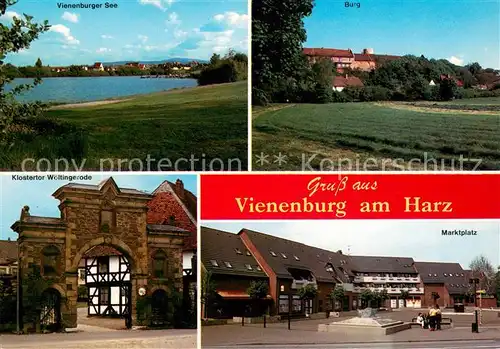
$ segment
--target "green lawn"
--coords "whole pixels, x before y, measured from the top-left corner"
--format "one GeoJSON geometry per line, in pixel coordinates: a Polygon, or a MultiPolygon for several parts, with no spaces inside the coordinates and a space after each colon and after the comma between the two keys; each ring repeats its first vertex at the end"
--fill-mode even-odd
{"type": "Polygon", "coordinates": [[[275,105],[254,110],[253,121],[253,150],[252,169],[257,170],[316,170],[339,169],[364,170],[400,170],[407,169],[420,170],[451,169],[460,170],[460,154],[467,159],[462,161],[462,169],[473,169],[481,158],[478,169],[489,170],[500,169],[500,113],[486,109],[488,105],[500,104],[500,98],[455,101],[454,103],[465,101],[464,106],[473,103],[485,105],[485,111],[475,111],[447,110],[407,105],[403,103],[364,103],[275,105]],[[437,168],[429,161],[424,165],[425,159],[438,159],[437,168]],[[269,156],[263,160],[257,158],[262,154],[269,156]],[[420,163],[415,160],[408,166],[410,159],[420,159],[420,163]],[[278,159],[279,152],[282,152],[281,165],[278,159]]]}
{"type": "MultiPolygon", "coordinates": [[[[183,89],[132,97],[120,103],[81,108],[51,110],[47,112],[47,116],[68,122],[82,128],[87,136],[87,145],[85,153],[85,169],[100,169],[100,159],[114,159],[114,170],[118,168],[117,159],[141,159],[144,167],[149,154],[152,170],[173,170],[168,161],[174,166],[178,159],[177,170],[197,170],[208,169],[211,159],[222,159],[213,163],[215,169],[220,168],[222,160],[224,168],[238,169],[238,161],[230,159],[239,159],[243,170],[247,168],[247,81],[236,83],[183,89]],[[192,155],[196,159],[194,168],[187,162],[181,159],[191,159],[192,155]],[[159,159],[164,159],[159,169],[155,167],[159,159]]],[[[19,168],[20,161],[27,157],[51,157],[51,147],[57,145],[51,140],[41,139],[36,146],[27,145],[12,150],[11,156],[3,156],[1,167],[13,169],[19,168]]],[[[122,162],[122,169],[141,170],[139,160],[122,162]]],[[[109,162],[104,162],[108,170],[111,166],[109,162]]]]}

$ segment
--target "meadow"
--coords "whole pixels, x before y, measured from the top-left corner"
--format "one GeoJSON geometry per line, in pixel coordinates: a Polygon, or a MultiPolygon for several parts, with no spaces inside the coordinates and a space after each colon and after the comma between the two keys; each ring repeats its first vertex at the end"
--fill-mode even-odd
{"type": "Polygon", "coordinates": [[[450,102],[431,103],[427,102],[409,103],[386,102],[319,104],[283,104],[254,109],[253,118],[252,169],[259,170],[382,170],[500,170],[500,97],[457,100],[450,102]]]}
{"type": "Polygon", "coordinates": [[[181,89],[129,97],[115,103],[91,103],[87,106],[69,105],[58,106],[47,111],[44,115],[50,120],[61,121],[75,129],[79,135],[61,133],[51,137],[50,132],[33,136],[26,140],[19,140],[9,149],[0,154],[0,168],[15,170],[19,170],[23,159],[29,158],[36,159],[77,158],[79,165],[84,158],[83,170],[100,170],[102,159],[113,159],[104,163],[108,170],[205,170],[212,165],[212,169],[236,170],[247,168],[247,81],[233,83],[181,89]],[[145,168],[148,159],[153,159],[149,168],[145,168]]]}

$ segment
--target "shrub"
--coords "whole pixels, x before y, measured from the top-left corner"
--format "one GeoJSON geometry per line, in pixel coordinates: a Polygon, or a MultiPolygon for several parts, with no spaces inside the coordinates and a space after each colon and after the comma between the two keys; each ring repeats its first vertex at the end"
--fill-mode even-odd
{"type": "Polygon", "coordinates": [[[86,301],[88,298],[88,290],[87,286],[83,285],[79,286],[78,287],[78,300],[81,301],[86,301]]]}
{"type": "Polygon", "coordinates": [[[355,87],[349,86],[345,88],[344,88],[342,92],[351,100],[353,101],[357,101],[361,99],[362,88],[360,87],[355,87]]]}
{"type": "Polygon", "coordinates": [[[424,92],[423,96],[424,100],[431,101],[438,101],[439,99],[439,86],[428,86],[424,92]]]}
{"type": "Polygon", "coordinates": [[[361,101],[384,101],[391,100],[392,96],[392,92],[390,89],[379,86],[367,86],[361,89],[360,88],[360,93],[359,97],[361,101]]]}
{"type": "Polygon", "coordinates": [[[336,91],[332,91],[331,100],[334,103],[341,103],[352,102],[352,100],[347,94],[342,91],[340,92],[336,91]]]}
{"type": "Polygon", "coordinates": [[[446,79],[442,81],[441,82],[439,86],[439,94],[440,100],[448,101],[449,100],[453,99],[455,95],[457,90],[457,86],[455,81],[451,79],[446,79]]]}

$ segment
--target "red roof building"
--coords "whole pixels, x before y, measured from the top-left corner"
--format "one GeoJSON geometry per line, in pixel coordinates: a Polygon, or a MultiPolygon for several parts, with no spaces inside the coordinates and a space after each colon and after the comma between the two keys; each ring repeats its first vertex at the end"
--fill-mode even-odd
{"type": "Polygon", "coordinates": [[[341,91],[346,87],[350,86],[355,87],[363,87],[364,85],[363,83],[358,77],[345,75],[346,76],[335,76],[332,83],[334,91],[341,91]]]}
{"type": "Polygon", "coordinates": [[[182,181],[178,179],[175,184],[165,180],[153,193],[153,198],[148,204],[147,224],[171,225],[185,230],[191,232],[191,236],[185,239],[184,251],[195,251],[197,246],[197,197],[192,193],[185,189],[182,181]]]}

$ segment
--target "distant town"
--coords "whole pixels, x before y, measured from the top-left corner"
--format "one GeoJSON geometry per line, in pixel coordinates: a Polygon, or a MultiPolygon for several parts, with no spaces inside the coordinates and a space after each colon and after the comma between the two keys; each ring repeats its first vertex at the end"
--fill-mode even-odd
{"type": "Polygon", "coordinates": [[[122,63],[110,63],[96,62],[92,65],[47,66],[43,65],[42,61],[39,58],[34,66],[17,67],[11,64],[5,66],[10,77],[15,78],[50,77],[81,77],[104,76],[140,76],[144,78],[158,78],[162,77],[171,78],[196,78],[199,73],[207,64],[198,61],[184,62],[144,63],[133,61],[122,63]]]}

